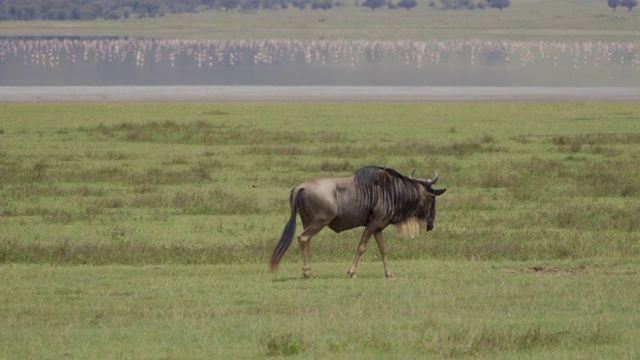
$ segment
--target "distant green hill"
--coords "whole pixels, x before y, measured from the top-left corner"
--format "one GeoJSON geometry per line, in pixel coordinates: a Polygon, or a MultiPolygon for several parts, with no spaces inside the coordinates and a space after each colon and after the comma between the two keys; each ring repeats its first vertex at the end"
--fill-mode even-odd
{"type": "Polygon", "coordinates": [[[226,11],[238,11],[246,12],[267,11],[291,8],[319,10],[326,11],[335,7],[352,6],[361,6],[374,10],[381,8],[410,10],[419,6],[443,10],[469,10],[494,8],[502,10],[510,6],[510,0],[431,0],[419,2],[415,0],[358,0],[351,4],[344,0],[108,0],[0,0],[0,20],[69,20],[120,19],[154,17],[162,17],[168,14],[191,13],[212,9],[226,11]]]}
{"type": "Polygon", "coordinates": [[[0,31],[3,36],[122,36],[193,39],[354,39],[391,40],[468,39],[570,41],[638,41],[640,37],[640,14],[635,7],[631,12],[619,5],[614,12],[606,0],[513,0],[509,7],[499,11],[486,6],[486,0],[416,0],[416,5],[405,10],[397,7],[400,2],[410,5],[409,0],[387,0],[386,6],[370,8],[364,5],[367,0],[110,0],[0,0],[0,31]],[[18,9],[37,20],[29,21],[15,20],[18,9]],[[476,6],[456,7],[460,10],[444,10],[447,5],[466,3],[476,6]],[[331,1],[331,8],[322,7],[325,1],[331,1]],[[78,17],[85,20],[70,20],[78,17]]]}

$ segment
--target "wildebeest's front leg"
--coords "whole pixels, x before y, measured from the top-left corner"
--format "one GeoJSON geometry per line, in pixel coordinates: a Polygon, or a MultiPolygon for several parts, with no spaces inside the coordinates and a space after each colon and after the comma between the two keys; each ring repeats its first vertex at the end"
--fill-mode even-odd
{"type": "Polygon", "coordinates": [[[365,252],[367,243],[374,232],[375,231],[367,227],[364,231],[361,237],[359,245],[357,249],[355,257],[351,266],[348,273],[352,278],[356,278],[356,271],[359,260],[363,253],[365,252]]]}
{"type": "Polygon", "coordinates": [[[386,247],[383,240],[382,232],[383,231],[379,230],[374,233],[374,234],[378,247],[382,257],[384,267],[385,275],[388,278],[392,278],[396,276],[393,273],[390,269],[388,264],[387,251],[386,247]]]}

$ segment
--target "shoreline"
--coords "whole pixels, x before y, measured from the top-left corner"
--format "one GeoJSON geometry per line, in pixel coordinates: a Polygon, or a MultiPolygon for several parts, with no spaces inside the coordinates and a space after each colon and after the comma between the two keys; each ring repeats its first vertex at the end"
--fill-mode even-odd
{"type": "Polygon", "coordinates": [[[593,101],[626,102],[640,101],[640,88],[632,87],[591,87],[587,88],[569,87],[405,87],[391,86],[387,87],[341,86],[103,86],[53,86],[49,87],[7,86],[0,88],[0,103],[77,102],[114,103],[165,102],[353,102],[404,102],[471,101],[484,102],[488,101],[503,102],[515,101],[522,102],[560,102],[593,101]]]}

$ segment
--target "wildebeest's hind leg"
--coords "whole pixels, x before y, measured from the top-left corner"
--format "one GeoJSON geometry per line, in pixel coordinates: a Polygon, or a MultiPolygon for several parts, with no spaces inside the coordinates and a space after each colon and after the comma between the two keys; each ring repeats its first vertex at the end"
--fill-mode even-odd
{"type": "Polygon", "coordinates": [[[359,245],[357,249],[355,257],[351,266],[347,273],[353,278],[356,278],[356,271],[358,264],[360,258],[365,251],[366,250],[366,246],[368,242],[374,231],[368,227],[366,227],[361,237],[359,245]]]}
{"type": "Polygon", "coordinates": [[[386,247],[383,240],[382,231],[376,231],[374,234],[378,247],[382,257],[384,267],[385,275],[388,278],[392,278],[396,276],[393,273],[390,269],[388,264],[387,251],[386,247]]]}
{"type": "Polygon", "coordinates": [[[311,278],[311,271],[310,260],[311,262],[310,254],[309,245],[311,238],[321,230],[325,225],[323,224],[321,225],[311,225],[305,228],[300,234],[297,238],[300,245],[301,250],[303,258],[303,274],[306,279],[311,278]]]}

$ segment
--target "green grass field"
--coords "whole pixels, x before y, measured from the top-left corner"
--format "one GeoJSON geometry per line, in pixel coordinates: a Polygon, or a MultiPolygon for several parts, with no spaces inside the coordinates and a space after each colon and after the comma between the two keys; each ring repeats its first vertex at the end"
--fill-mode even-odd
{"type": "MultiPolygon", "coordinates": [[[[640,103],[460,103],[374,104],[343,104],[0,104],[0,335],[0,359],[236,359],[250,358],[416,359],[420,358],[631,359],[640,357],[640,260],[640,103]],[[325,229],[310,242],[314,279],[303,280],[298,245],[294,242],[275,276],[268,272],[268,260],[289,216],[288,190],[306,179],[347,174],[371,164],[388,166],[406,174],[416,167],[418,178],[440,173],[438,186],[449,189],[439,200],[435,230],[416,239],[401,238],[390,228],[384,232],[395,280],[386,280],[376,245],[371,243],[360,264],[357,281],[345,274],[357,247],[360,229],[337,234],[325,229]]],[[[563,41],[637,41],[640,35],[638,10],[612,12],[604,0],[514,0],[506,11],[435,11],[422,0],[414,11],[380,9],[375,12],[352,4],[325,12],[293,9],[250,13],[212,11],[150,19],[80,22],[0,22],[0,35],[132,36],[198,39],[489,39],[563,41]]]]}
{"type": "Polygon", "coordinates": [[[59,267],[13,264],[0,267],[3,283],[0,333],[4,343],[1,358],[157,359],[290,358],[385,359],[429,358],[634,359],[640,352],[638,329],[640,308],[637,298],[639,280],[637,260],[591,260],[576,262],[516,263],[508,262],[396,261],[397,280],[385,280],[377,264],[362,263],[357,281],[350,280],[336,263],[320,263],[317,267],[318,276],[311,281],[299,277],[299,266],[283,266],[281,275],[272,280],[263,265],[189,266],[103,266],[59,267]]]}
{"type": "Polygon", "coordinates": [[[416,8],[409,12],[401,9],[392,10],[385,8],[374,10],[357,5],[355,1],[346,1],[344,6],[325,11],[300,10],[295,8],[273,11],[261,10],[253,13],[214,11],[205,11],[195,14],[168,15],[164,17],[143,19],[84,21],[34,21],[0,22],[0,35],[130,36],[199,39],[356,39],[389,40],[406,39],[417,40],[474,38],[489,39],[564,41],[636,41],[640,36],[640,19],[637,8],[630,12],[620,8],[614,13],[605,0],[514,0],[510,7],[501,12],[496,9],[444,11],[428,7],[428,0],[419,0],[416,8]]]}
{"type": "Polygon", "coordinates": [[[4,345],[0,358],[255,358],[291,355],[300,358],[603,358],[636,358],[640,352],[638,294],[640,185],[640,105],[636,103],[592,103],[248,104],[0,104],[0,271],[4,281],[0,313],[0,332],[4,345]],[[289,215],[288,191],[301,181],[320,176],[346,175],[367,164],[385,165],[406,173],[416,167],[418,177],[431,177],[436,169],[440,175],[438,186],[449,189],[439,200],[435,230],[414,240],[398,237],[391,228],[384,232],[396,280],[386,280],[375,243],[365,253],[355,282],[345,275],[358,243],[359,229],[338,234],[325,230],[311,241],[313,280],[302,280],[300,252],[294,242],[276,276],[268,273],[268,260],[289,215]]]}

